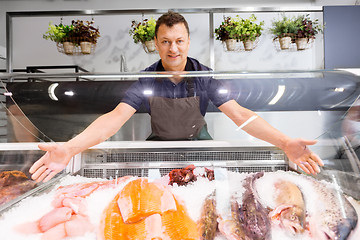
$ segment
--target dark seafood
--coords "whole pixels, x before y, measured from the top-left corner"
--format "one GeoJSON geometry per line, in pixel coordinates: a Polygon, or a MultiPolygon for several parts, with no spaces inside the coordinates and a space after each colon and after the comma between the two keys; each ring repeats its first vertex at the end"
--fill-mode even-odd
{"type": "Polygon", "coordinates": [[[246,189],[243,197],[242,205],[240,209],[240,220],[243,224],[243,226],[246,236],[250,239],[255,240],[259,240],[270,239],[271,235],[271,226],[270,221],[268,217],[268,210],[263,207],[260,203],[258,199],[256,191],[254,188],[254,182],[265,174],[263,172],[259,172],[254,174],[247,177],[244,181],[243,187],[246,189]]]}
{"type": "MultiPolygon", "coordinates": [[[[195,182],[196,181],[198,176],[193,172],[195,168],[195,166],[194,165],[190,165],[182,169],[176,169],[172,170],[169,174],[169,185],[174,185],[172,184],[176,183],[180,186],[186,185],[191,182],[195,182]]],[[[202,176],[201,174],[200,177],[205,177],[209,179],[210,181],[214,180],[214,171],[209,169],[205,168],[205,172],[202,176]]]]}
{"type": "Polygon", "coordinates": [[[216,204],[215,191],[213,193],[207,196],[204,202],[203,207],[201,213],[200,219],[198,223],[199,231],[201,240],[213,240],[215,237],[216,232],[218,223],[217,220],[216,204]]]}
{"type": "Polygon", "coordinates": [[[240,215],[239,213],[240,207],[236,199],[233,197],[231,200],[231,214],[230,218],[221,218],[219,222],[219,229],[222,234],[226,236],[227,240],[250,240],[245,234],[243,227],[243,223],[241,219],[240,220],[240,215]]]}
{"type": "Polygon", "coordinates": [[[29,179],[27,177],[23,172],[17,171],[5,171],[7,172],[2,172],[0,175],[0,205],[4,204],[11,201],[15,199],[21,195],[32,189],[36,186],[36,182],[29,179]]]}
{"type": "Polygon", "coordinates": [[[275,200],[276,208],[269,214],[271,219],[273,223],[278,224],[292,234],[301,233],[304,231],[305,213],[305,206],[302,194],[299,188],[294,184],[288,181],[280,180],[275,183],[275,200]]]}

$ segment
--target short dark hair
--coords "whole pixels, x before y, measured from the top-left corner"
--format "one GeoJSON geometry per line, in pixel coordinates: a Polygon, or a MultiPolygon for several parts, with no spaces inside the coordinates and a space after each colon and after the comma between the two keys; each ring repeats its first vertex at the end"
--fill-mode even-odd
{"type": "Polygon", "coordinates": [[[160,25],[164,24],[168,27],[172,27],[174,25],[179,23],[183,23],[185,26],[188,34],[189,36],[189,29],[188,24],[185,18],[180,14],[176,12],[169,10],[168,12],[159,17],[156,23],[155,30],[155,36],[157,37],[158,30],[160,26],[160,25]]]}

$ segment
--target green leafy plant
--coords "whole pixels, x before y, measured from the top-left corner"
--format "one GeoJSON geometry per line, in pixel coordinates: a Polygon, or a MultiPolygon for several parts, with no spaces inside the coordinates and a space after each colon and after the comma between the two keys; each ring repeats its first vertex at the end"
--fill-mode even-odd
{"type": "Polygon", "coordinates": [[[149,19],[145,19],[141,22],[140,22],[133,20],[131,26],[131,30],[130,28],[129,35],[133,37],[134,43],[140,43],[138,42],[144,43],[147,41],[153,40],[155,36],[155,31],[156,21],[153,17],[149,19]]]}
{"type": "Polygon", "coordinates": [[[322,24],[320,24],[318,19],[315,19],[314,21],[310,19],[309,14],[305,14],[307,15],[301,15],[296,18],[295,21],[297,28],[296,34],[295,34],[297,38],[309,38],[315,39],[315,37],[317,34],[322,32],[324,27],[322,24]]]}
{"type": "Polygon", "coordinates": [[[220,25],[219,27],[215,29],[215,32],[216,40],[225,41],[229,39],[241,40],[240,39],[240,19],[237,15],[235,18],[231,17],[225,17],[224,15],[224,20],[220,25]]]}
{"type": "Polygon", "coordinates": [[[73,33],[71,37],[74,37],[77,44],[82,41],[89,42],[96,44],[98,39],[100,36],[99,28],[97,28],[93,27],[94,21],[92,21],[72,20],[73,32],[71,33],[73,33]]]}
{"type": "Polygon", "coordinates": [[[43,34],[43,38],[49,40],[60,43],[64,41],[68,38],[72,36],[73,32],[73,28],[74,29],[72,25],[63,25],[61,22],[59,25],[55,25],[50,22],[48,28],[48,32],[47,30],[45,34],[43,34]]]}
{"type": "Polygon", "coordinates": [[[239,37],[240,36],[240,41],[245,41],[249,40],[251,41],[255,41],[257,37],[261,36],[263,28],[264,22],[265,21],[262,21],[258,24],[255,23],[257,20],[256,16],[253,14],[247,19],[240,19],[240,28],[237,28],[239,37]]]}
{"type": "Polygon", "coordinates": [[[291,37],[293,38],[295,34],[296,34],[298,30],[298,26],[297,22],[295,18],[290,18],[284,15],[283,15],[281,19],[272,21],[272,27],[270,28],[270,32],[275,36],[274,39],[278,38],[287,37],[291,37]]]}

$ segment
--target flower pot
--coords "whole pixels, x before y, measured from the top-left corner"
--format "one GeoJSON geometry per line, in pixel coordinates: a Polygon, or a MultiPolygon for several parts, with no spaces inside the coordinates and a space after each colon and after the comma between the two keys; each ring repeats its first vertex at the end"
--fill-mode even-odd
{"type": "Polygon", "coordinates": [[[71,42],[63,42],[63,46],[65,54],[73,54],[74,50],[74,44],[71,42]]]}
{"type": "Polygon", "coordinates": [[[84,54],[89,54],[91,53],[91,49],[92,43],[90,42],[80,42],[81,52],[84,54]]]}
{"type": "Polygon", "coordinates": [[[226,47],[228,51],[235,51],[236,49],[236,39],[228,39],[226,40],[225,41],[226,47]]]}
{"type": "Polygon", "coordinates": [[[291,37],[281,37],[283,38],[279,38],[280,48],[282,50],[286,50],[290,48],[291,41],[291,37]]]}
{"type": "Polygon", "coordinates": [[[297,50],[305,50],[307,46],[308,40],[307,38],[299,38],[294,42],[296,42],[297,50]]]}
{"type": "Polygon", "coordinates": [[[145,41],[145,45],[148,51],[148,52],[152,52],[156,51],[155,42],[154,40],[149,40],[151,41],[145,41]]]}
{"type": "Polygon", "coordinates": [[[245,51],[252,51],[254,49],[255,45],[255,41],[247,40],[248,41],[243,41],[245,51]]]}

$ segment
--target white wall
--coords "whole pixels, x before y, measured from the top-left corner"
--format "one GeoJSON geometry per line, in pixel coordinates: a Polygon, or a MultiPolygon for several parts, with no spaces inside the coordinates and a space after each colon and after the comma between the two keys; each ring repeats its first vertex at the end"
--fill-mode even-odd
{"type": "MultiPolygon", "coordinates": [[[[131,16],[95,16],[95,25],[100,26],[101,38],[98,44],[96,54],[89,56],[68,56],[57,53],[55,43],[42,39],[42,34],[46,31],[49,20],[56,23],[60,21],[59,17],[46,18],[42,17],[24,18],[14,18],[14,57],[13,68],[23,68],[30,65],[49,65],[74,64],[79,65],[91,71],[110,72],[118,72],[120,67],[119,63],[120,55],[124,54],[127,60],[127,66],[130,71],[139,71],[159,58],[156,54],[146,54],[140,45],[134,44],[128,33],[132,19],[141,20],[141,15],[131,16]]],[[[159,9],[178,8],[182,9],[189,8],[237,8],[252,7],[303,8],[326,5],[349,5],[356,4],[356,1],[320,1],[281,0],[268,2],[264,0],[247,1],[243,0],[226,0],[222,1],[206,0],[160,1],[162,0],[146,1],[137,0],[129,1],[110,0],[104,1],[89,0],[81,1],[55,1],[0,1],[0,46],[6,46],[5,24],[6,12],[31,11],[39,11],[101,9],[105,10],[118,9],[159,9]]],[[[317,39],[312,49],[303,52],[281,53],[276,51],[272,43],[270,34],[264,34],[257,48],[249,53],[230,53],[224,52],[220,42],[215,40],[215,70],[272,70],[295,69],[320,69],[323,65],[323,48],[322,35],[317,39]]],[[[206,14],[184,14],[190,25],[192,43],[189,55],[197,58],[206,65],[210,65],[209,52],[209,41],[208,18],[206,14]]],[[[265,21],[268,28],[272,18],[276,17],[276,13],[258,13],[258,18],[265,21]]],[[[223,14],[216,14],[214,18],[214,27],[221,23],[223,14]]],[[[64,23],[69,22],[77,16],[72,17],[64,17],[64,23]]],[[[317,15],[313,16],[322,19],[322,15],[317,15]]],[[[245,17],[250,14],[241,14],[245,17]]]]}

